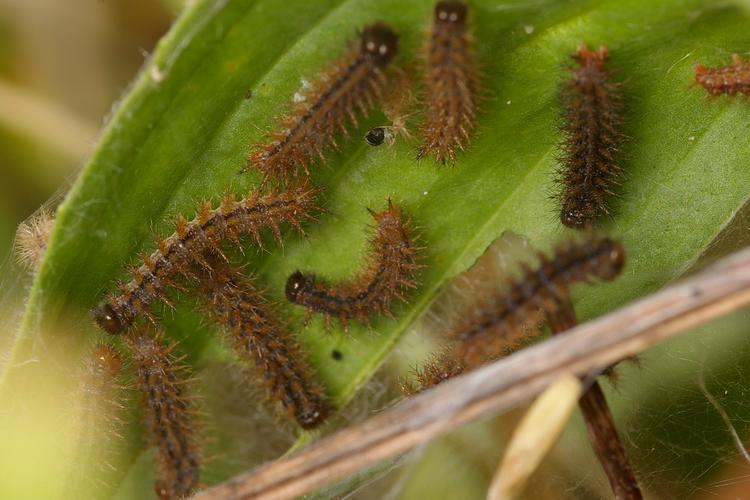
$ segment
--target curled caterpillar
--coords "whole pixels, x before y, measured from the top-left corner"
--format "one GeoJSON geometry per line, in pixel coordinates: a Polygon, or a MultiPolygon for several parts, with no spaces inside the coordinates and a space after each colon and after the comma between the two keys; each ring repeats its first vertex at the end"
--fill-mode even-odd
{"type": "Polygon", "coordinates": [[[468,8],[463,1],[438,1],[435,7],[433,24],[426,53],[425,85],[427,90],[427,114],[422,132],[423,142],[417,157],[434,154],[438,162],[454,161],[457,150],[464,150],[475,125],[478,100],[479,75],[474,59],[472,44],[472,37],[467,26],[468,8]]]}
{"type": "Polygon", "coordinates": [[[624,265],[624,250],[619,243],[608,238],[598,238],[592,235],[582,240],[572,240],[558,245],[550,256],[537,252],[537,265],[522,264],[519,278],[503,279],[501,273],[506,272],[503,251],[504,239],[498,239],[471,268],[455,280],[450,299],[464,301],[451,311],[444,326],[450,339],[450,346],[416,373],[418,381],[423,389],[435,385],[452,376],[508,354],[539,332],[539,322],[544,321],[558,322],[570,306],[569,287],[576,283],[598,280],[609,281],[619,275],[624,265]]]}
{"type": "Polygon", "coordinates": [[[197,444],[193,410],[185,390],[186,379],[185,369],[172,354],[175,344],[164,346],[159,337],[155,338],[145,332],[140,331],[126,337],[126,343],[130,350],[137,373],[137,387],[141,395],[144,418],[152,444],[157,449],[158,461],[158,471],[155,489],[158,496],[163,499],[175,499],[185,497],[198,486],[201,457],[197,444]]]}
{"type": "Polygon", "coordinates": [[[750,95],[750,63],[744,62],[738,54],[732,54],[732,65],[710,68],[700,64],[695,66],[695,81],[706,89],[710,95],[717,96],[723,94],[727,94],[733,96],[739,93],[746,95],[750,95]]]}
{"type": "Polygon", "coordinates": [[[129,283],[119,285],[120,294],[112,295],[107,301],[95,308],[94,317],[98,325],[109,334],[119,334],[126,330],[139,314],[147,314],[147,308],[154,301],[160,299],[168,302],[165,292],[167,287],[179,287],[177,280],[178,276],[193,278],[195,264],[208,267],[202,259],[203,251],[210,250],[221,254],[220,245],[225,239],[239,246],[240,236],[249,235],[261,246],[261,231],[268,228],[280,241],[280,225],[286,222],[302,232],[301,223],[306,219],[310,219],[317,208],[315,201],[315,190],[306,186],[299,186],[279,193],[262,195],[253,192],[241,200],[236,200],[233,194],[227,195],[219,206],[214,209],[209,202],[202,203],[196,217],[190,221],[178,216],[175,233],[157,243],[157,250],[144,258],[144,263],[131,271],[133,278],[129,283]]]}
{"type": "Polygon", "coordinates": [[[293,416],[302,428],[311,429],[323,422],[330,412],[323,388],[314,380],[312,373],[297,343],[288,330],[287,326],[279,320],[274,310],[251,281],[221,259],[215,258],[212,272],[201,272],[200,280],[203,298],[209,312],[224,328],[239,355],[253,365],[265,383],[269,398],[282,404],[293,416]]]}
{"type": "Polygon", "coordinates": [[[265,144],[256,144],[248,157],[249,163],[263,174],[263,183],[273,179],[285,182],[297,176],[301,167],[309,176],[309,165],[316,155],[322,157],[325,147],[336,146],[335,133],[346,131],[350,122],[356,125],[358,113],[367,113],[373,106],[376,99],[380,98],[386,79],[384,71],[398,51],[398,37],[390,26],[381,21],[365,27],[361,34],[359,42],[349,53],[300,95],[292,111],[280,120],[279,130],[271,134],[271,141],[265,144]]]}
{"type": "Polygon", "coordinates": [[[599,216],[608,213],[607,200],[621,173],[619,158],[624,136],[620,133],[622,108],[619,84],[612,82],[610,73],[606,66],[609,50],[603,46],[593,52],[583,43],[578,49],[575,58],[577,65],[572,72],[572,78],[563,86],[564,116],[562,131],[564,137],[561,169],[558,173],[558,181],[561,187],[559,197],[561,207],[560,220],[566,227],[579,228],[592,225],[599,216]]]}
{"type": "Polygon", "coordinates": [[[400,207],[393,204],[389,199],[388,208],[380,212],[370,212],[376,224],[376,232],[369,242],[370,248],[364,270],[355,278],[344,283],[330,284],[312,274],[304,274],[298,271],[292,274],[287,281],[285,291],[287,299],[291,302],[306,307],[309,313],[318,312],[326,314],[326,324],[329,329],[332,318],[338,318],[347,331],[349,320],[354,319],[369,325],[369,318],[375,314],[382,313],[389,314],[391,303],[395,297],[404,300],[404,294],[408,289],[416,287],[416,271],[421,267],[418,263],[419,248],[415,246],[415,235],[410,223],[404,216],[400,207]]]}

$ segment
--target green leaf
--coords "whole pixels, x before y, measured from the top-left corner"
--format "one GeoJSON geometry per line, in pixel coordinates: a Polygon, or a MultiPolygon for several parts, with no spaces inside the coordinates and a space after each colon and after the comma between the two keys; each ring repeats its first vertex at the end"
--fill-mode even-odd
{"type": "MultiPolygon", "coordinates": [[[[283,250],[269,242],[268,252],[246,252],[246,262],[274,298],[282,301],[285,278],[296,269],[312,270],[333,279],[345,278],[358,268],[367,242],[368,208],[381,209],[389,197],[403,206],[418,227],[427,253],[421,287],[396,312],[396,319],[377,319],[372,332],[356,327],[348,334],[325,331],[319,318],[303,331],[302,340],[333,401],[341,409],[370,377],[447,279],[464,269],[506,228],[526,235],[542,249],[564,236],[550,195],[560,139],[558,90],[579,42],[608,45],[615,78],[621,82],[627,108],[625,178],[605,230],[623,241],[629,257],[625,274],[614,283],[576,290],[578,312],[583,319],[597,316],[663,285],[688,269],[747,199],[750,115],[743,103],[709,98],[691,83],[694,63],[726,64],[730,54],[747,48],[747,13],[727,2],[708,4],[702,0],[516,1],[478,0],[471,2],[477,46],[488,93],[470,149],[451,167],[415,160],[415,144],[401,141],[391,147],[370,148],[360,139],[369,126],[386,123],[376,112],[312,173],[312,182],[324,189],[325,214],[307,228],[307,237],[286,234],[283,250]],[[331,358],[333,348],[344,354],[340,362],[331,358]]],[[[170,234],[176,214],[192,217],[201,198],[217,201],[226,190],[242,194],[258,184],[256,173],[239,174],[251,145],[260,140],[288,105],[302,78],[311,79],[339,56],[361,26],[378,19],[388,20],[401,35],[400,65],[415,66],[433,1],[361,0],[220,0],[198,2],[186,9],[160,44],[106,126],[97,148],[57,212],[57,226],[30,294],[10,370],[3,375],[3,399],[30,393],[60,366],[74,366],[60,363],[60,350],[80,348],[102,338],[88,312],[125,275],[123,267],[136,262],[138,251],[152,251],[154,236],[170,234]]],[[[192,299],[178,296],[177,311],[164,310],[164,325],[197,373],[230,358],[224,345],[193,309],[192,299]]],[[[128,491],[151,491],[148,456],[140,444],[129,447],[129,457],[139,466],[118,472],[113,489],[128,475],[128,491]]],[[[207,476],[212,483],[249,464],[245,461],[227,465],[219,459],[207,476]]],[[[302,310],[289,306],[283,309],[301,330],[302,310]]],[[[58,405],[63,398],[50,396],[49,404],[58,405]]]]}

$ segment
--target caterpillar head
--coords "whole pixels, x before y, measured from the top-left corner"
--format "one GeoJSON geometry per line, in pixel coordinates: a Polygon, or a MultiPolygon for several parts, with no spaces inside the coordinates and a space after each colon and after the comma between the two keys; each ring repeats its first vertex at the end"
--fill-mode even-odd
{"type": "Polygon", "coordinates": [[[462,27],[465,25],[467,16],[467,7],[463,2],[457,1],[441,1],[436,4],[434,13],[435,23],[445,26],[455,26],[462,27]]]}
{"type": "Polygon", "coordinates": [[[398,37],[391,27],[387,24],[383,22],[378,22],[366,27],[362,33],[361,38],[361,50],[363,54],[374,62],[378,67],[386,67],[396,54],[398,47],[398,37]]]}

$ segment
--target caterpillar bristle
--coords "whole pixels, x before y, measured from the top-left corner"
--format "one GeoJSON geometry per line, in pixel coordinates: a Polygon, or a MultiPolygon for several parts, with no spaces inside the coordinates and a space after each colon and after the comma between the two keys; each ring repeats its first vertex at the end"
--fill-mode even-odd
{"type": "Polygon", "coordinates": [[[55,220],[53,216],[44,207],[18,226],[14,243],[16,262],[23,267],[30,271],[36,270],[40,263],[46,250],[47,245],[55,220]]]}

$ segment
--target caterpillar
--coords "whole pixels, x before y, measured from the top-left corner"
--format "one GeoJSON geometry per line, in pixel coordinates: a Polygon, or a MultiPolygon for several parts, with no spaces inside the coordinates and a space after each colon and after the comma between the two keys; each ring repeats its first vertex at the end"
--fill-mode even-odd
{"type": "Polygon", "coordinates": [[[427,361],[424,366],[413,369],[416,383],[405,381],[401,383],[401,388],[405,395],[410,396],[438,385],[446,380],[453,378],[464,373],[466,368],[461,362],[453,357],[449,351],[445,351],[441,354],[433,357],[427,361]]]}
{"type": "Polygon", "coordinates": [[[608,48],[603,46],[595,51],[590,51],[584,43],[578,47],[575,59],[577,65],[572,71],[572,77],[564,85],[562,95],[565,109],[562,130],[563,136],[561,166],[556,177],[561,188],[558,196],[561,207],[560,220],[566,227],[579,228],[592,225],[599,216],[608,213],[607,201],[621,174],[619,159],[624,137],[620,130],[622,122],[622,103],[619,84],[613,82],[607,66],[608,48]]]}
{"type": "Polygon", "coordinates": [[[117,438],[121,438],[119,432],[122,425],[121,417],[124,399],[124,389],[119,379],[123,365],[122,357],[114,348],[106,344],[97,344],[91,351],[82,370],[80,388],[76,399],[77,407],[74,416],[73,434],[76,438],[76,450],[70,460],[78,465],[73,469],[72,477],[66,482],[66,498],[79,498],[92,495],[96,492],[101,495],[99,490],[102,485],[99,481],[113,469],[111,446],[117,438]]]}
{"type": "Polygon", "coordinates": [[[497,260],[503,257],[499,253],[504,242],[500,239],[491,245],[474,266],[456,280],[465,293],[468,282],[479,282],[465,303],[452,312],[446,328],[450,341],[450,347],[416,374],[422,388],[430,387],[455,374],[472,369],[517,349],[520,344],[539,332],[538,325],[540,321],[557,321],[570,304],[569,289],[572,284],[596,280],[609,281],[619,275],[624,265],[625,254],[621,244],[608,238],[598,238],[592,234],[581,240],[572,240],[559,244],[550,256],[537,251],[538,264],[534,266],[522,263],[519,278],[507,280],[498,287],[497,260]]]}
{"type": "Polygon", "coordinates": [[[454,163],[457,150],[464,150],[475,127],[478,101],[479,75],[472,46],[472,37],[468,28],[468,6],[460,1],[439,1],[435,6],[433,23],[426,52],[425,86],[427,93],[427,113],[422,130],[423,141],[418,154],[419,158],[433,154],[437,161],[444,164],[448,160],[454,163]]]}
{"type": "Polygon", "coordinates": [[[194,419],[194,411],[185,390],[186,380],[186,370],[172,353],[177,344],[163,345],[160,336],[151,336],[147,331],[138,331],[124,337],[130,351],[137,374],[137,387],[141,394],[144,417],[152,444],[157,449],[158,463],[158,477],[155,487],[156,494],[163,499],[172,499],[185,497],[198,486],[201,457],[196,441],[196,433],[194,419]]]}
{"type": "Polygon", "coordinates": [[[298,270],[288,278],[285,289],[286,298],[291,302],[306,307],[309,315],[313,312],[323,313],[326,318],[326,327],[330,328],[332,318],[338,318],[347,332],[350,319],[355,319],[368,325],[370,316],[379,313],[390,314],[390,307],[394,297],[405,301],[404,294],[408,289],[417,287],[416,272],[421,266],[418,262],[420,248],[415,246],[416,238],[411,224],[404,216],[400,207],[389,200],[387,208],[380,212],[370,212],[375,222],[375,234],[369,242],[369,251],[364,268],[354,279],[343,283],[330,284],[313,274],[304,274],[298,270]]]}
{"type": "Polygon", "coordinates": [[[298,94],[293,110],[279,121],[279,130],[272,133],[268,143],[255,145],[248,157],[248,164],[262,172],[264,184],[273,178],[285,183],[299,174],[300,167],[309,176],[309,165],[316,155],[322,158],[325,147],[336,146],[335,134],[340,131],[345,133],[349,124],[357,125],[357,113],[366,114],[374,105],[375,100],[380,98],[386,79],[385,70],[398,51],[398,37],[391,27],[382,21],[364,27],[359,41],[341,60],[333,64],[331,69],[298,94]]]}
{"type": "Polygon", "coordinates": [[[16,232],[15,246],[16,260],[18,264],[31,271],[35,270],[43,258],[55,219],[44,207],[27,220],[19,225],[16,232]]]}
{"type": "Polygon", "coordinates": [[[113,347],[106,344],[97,344],[92,351],[89,366],[89,371],[93,380],[98,380],[104,377],[116,377],[122,369],[122,359],[118,352],[113,347]]]}
{"type": "Polygon", "coordinates": [[[212,272],[202,272],[200,278],[202,297],[208,311],[224,328],[238,354],[254,366],[265,383],[269,399],[279,402],[290,412],[302,429],[311,429],[323,422],[330,412],[323,388],[313,379],[312,371],[302,356],[301,350],[285,324],[278,319],[277,314],[250,280],[220,258],[213,258],[212,272]]]}
{"type": "Polygon", "coordinates": [[[207,268],[206,263],[201,260],[203,252],[209,249],[221,254],[220,245],[225,239],[239,246],[240,236],[249,235],[261,247],[261,231],[268,228],[280,242],[280,225],[286,222],[302,232],[301,223],[306,219],[311,219],[318,208],[314,200],[316,190],[304,184],[282,192],[262,195],[252,191],[246,198],[237,201],[233,194],[226,195],[219,207],[213,209],[209,202],[202,202],[195,218],[189,222],[181,216],[177,218],[175,233],[157,242],[157,250],[145,257],[142,264],[131,271],[133,279],[127,283],[119,285],[120,293],[110,296],[108,300],[96,307],[93,312],[94,318],[101,329],[110,334],[120,334],[128,328],[139,314],[148,314],[147,308],[153,301],[160,299],[169,303],[165,293],[167,287],[179,287],[177,276],[194,278],[194,263],[207,268]]]}
{"type": "Polygon", "coordinates": [[[710,95],[715,96],[726,94],[733,96],[739,93],[750,95],[750,63],[744,62],[738,54],[732,54],[732,65],[710,68],[701,64],[695,65],[695,81],[706,89],[710,95]]]}

